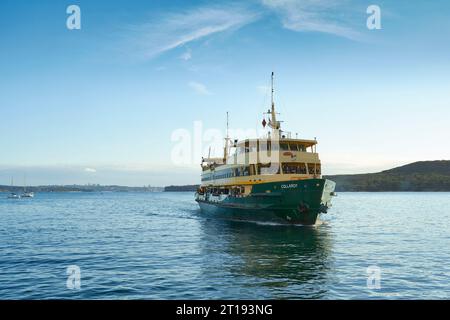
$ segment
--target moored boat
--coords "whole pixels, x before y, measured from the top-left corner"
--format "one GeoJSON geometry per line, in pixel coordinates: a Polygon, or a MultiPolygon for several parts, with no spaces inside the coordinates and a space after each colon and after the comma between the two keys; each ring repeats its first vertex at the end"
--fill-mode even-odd
{"type": "Polygon", "coordinates": [[[34,192],[25,192],[21,194],[21,197],[24,198],[34,198],[34,192]]]}
{"type": "Polygon", "coordinates": [[[21,198],[34,198],[34,192],[28,191],[27,192],[26,176],[24,176],[24,187],[22,195],[21,193],[21,198]]]}
{"type": "MultiPolygon", "coordinates": [[[[20,199],[20,195],[16,194],[16,193],[11,191],[11,193],[6,197],[9,199],[20,199]]],[[[12,176],[11,181],[11,189],[15,188],[14,187],[14,181],[12,176]]]]}
{"type": "Polygon", "coordinates": [[[331,199],[334,194],[335,185],[333,181],[321,178],[321,163],[316,149],[317,140],[292,138],[290,133],[281,130],[281,124],[276,118],[272,72],[272,99],[271,108],[267,113],[269,117],[268,121],[263,120],[263,126],[268,125],[271,130],[265,137],[240,141],[235,140],[231,145],[227,130],[223,157],[215,158],[202,158],[202,165],[201,185],[197,191],[195,197],[203,213],[232,219],[310,225],[316,224],[319,213],[326,213],[331,206],[331,199]]]}
{"type": "Polygon", "coordinates": [[[6,197],[9,199],[20,199],[20,195],[19,195],[15,193],[11,193],[6,197]]]}

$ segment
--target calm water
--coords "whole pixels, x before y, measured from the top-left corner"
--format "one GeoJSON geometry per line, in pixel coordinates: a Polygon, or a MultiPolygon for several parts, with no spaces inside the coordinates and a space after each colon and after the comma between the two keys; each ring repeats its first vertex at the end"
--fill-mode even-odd
{"type": "Polygon", "coordinates": [[[253,223],[223,221],[202,216],[191,193],[68,193],[64,194],[37,194],[35,199],[8,200],[4,194],[0,194],[0,299],[79,299],[209,299],[213,298],[296,299],[308,298],[325,299],[363,299],[450,298],[450,193],[342,193],[335,199],[334,208],[323,219],[323,224],[315,227],[264,225],[253,223]],[[66,286],[67,277],[66,269],[70,264],[81,267],[81,290],[69,290],[66,286]],[[381,268],[381,290],[367,288],[367,266],[375,265],[381,268]]]}

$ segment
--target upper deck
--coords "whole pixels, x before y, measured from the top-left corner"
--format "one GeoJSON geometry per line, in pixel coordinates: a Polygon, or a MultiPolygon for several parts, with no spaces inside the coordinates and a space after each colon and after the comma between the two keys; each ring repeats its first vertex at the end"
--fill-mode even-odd
{"type": "Polygon", "coordinates": [[[241,141],[235,140],[230,146],[230,140],[228,136],[228,119],[227,123],[227,135],[224,148],[223,157],[209,158],[202,158],[202,184],[212,185],[251,184],[269,181],[294,180],[321,177],[320,159],[316,149],[317,140],[299,139],[292,139],[290,133],[281,130],[281,122],[277,121],[273,96],[273,72],[272,74],[272,102],[271,109],[266,113],[271,116],[268,122],[264,119],[262,123],[264,128],[268,124],[272,130],[265,137],[257,139],[246,139],[241,141]]]}
{"type": "Polygon", "coordinates": [[[321,176],[321,166],[319,156],[316,150],[317,140],[293,139],[283,139],[278,142],[271,140],[246,139],[235,144],[235,152],[230,154],[224,159],[215,159],[218,161],[208,162],[203,165],[202,182],[203,185],[228,185],[261,183],[270,181],[293,180],[297,180],[311,178],[316,178],[321,176]]]}
{"type": "Polygon", "coordinates": [[[311,148],[311,152],[317,144],[317,141],[315,140],[298,139],[286,138],[281,137],[280,139],[248,139],[235,143],[236,151],[237,154],[259,151],[296,151],[307,152],[307,148],[311,148]]]}

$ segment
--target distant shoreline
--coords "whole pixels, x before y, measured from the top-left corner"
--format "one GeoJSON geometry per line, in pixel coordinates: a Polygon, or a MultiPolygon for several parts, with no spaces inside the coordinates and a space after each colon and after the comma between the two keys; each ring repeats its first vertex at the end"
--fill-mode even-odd
{"type": "MultiPolygon", "coordinates": [[[[438,160],[434,161],[422,161],[413,163],[376,173],[360,174],[334,175],[325,175],[322,177],[336,182],[336,192],[450,192],[450,160],[438,160]]],[[[173,186],[165,187],[165,191],[196,191],[199,185],[182,185],[178,186],[173,186]]]]}
{"type": "Polygon", "coordinates": [[[34,193],[45,192],[59,192],[63,193],[72,192],[135,192],[160,192],[164,191],[164,187],[133,187],[113,185],[109,186],[95,185],[65,185],[57,186],[59,185],[39,186],[27,186],[26,188],[22,186],[6,186],[0,185],[0,192],[6,193],[10,192],[17,193],[22,193],[25,189],[30,192],[36,192],[34,193]]]}
{"type": "MultiPolygon", "coordinates": [[[[322,177],[336,182],[336,192],[450,192],[450,160],[439,160],[437,161],[425,161],[415,162],[407,165],[376,173],[360,174],[334,175],[325,175],[322,177]]],[[[34,193],[45,192],[195,192],[199,186],[198,184],[188,185],[172,185],[164,187],[154,187],[150,186],[138,187],[133,187],[114,185],[69,185],[27,186],[26,190],[34,193]]],[[[7,192],[22,193],[24,190],[24,186],[12,186],[0,185],[0,192],[7,193],[7,192]]]]}
{"type": "MultiPolygon", "coordinates": [[[[168,191],[164,190],[158,191],[40,191],[34,193],[44,193],[67,194],[74,194],[105,193],[193,193],[196,191],[190,190],[178,190],[176,191],[172,190],[168,191]]],[[[417,194],[424,193],[422,194],[429,193],[450,193],[450,191],[426,191],[428,190],[420,191],[405,191],[402,190],[398,191],[338,191],[337,195],[345,193],[371,193],[375,194],[388,193],[419,193],[417,194]]],[[[6,195],[12,192],[8,191],[1,190],[0,193],[2,195],[6,195]]],[[[19,194],[22,192],[14,192],[19,194]]]]}

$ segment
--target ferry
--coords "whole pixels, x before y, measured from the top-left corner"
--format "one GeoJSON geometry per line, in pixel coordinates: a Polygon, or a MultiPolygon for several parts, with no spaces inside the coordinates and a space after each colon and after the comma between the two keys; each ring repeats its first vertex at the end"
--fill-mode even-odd
{"type": "Polygon", "coordinates": [[[321,164],[317,150],[317,140],[292,138],[291,133],[283,131],[275,109],[274,96],[274,76],[272,72],[271,83],[271,107],[266,114],[269,120],[263,119],[262,125],[270,128],[264,137],[239,141],[230,139],[228,133],[228,113],[227,117],[227,133],[222,157],[210,158],[202,158],[201,166],[202,170],[200,186],[195,194],[195,199],[198,203],[202,212],[227,219],[289,224],[316,225],[320,213],[326,213],[331,206],[331,200],[335,193],[335,182],[321,177],[321,164]]]}

